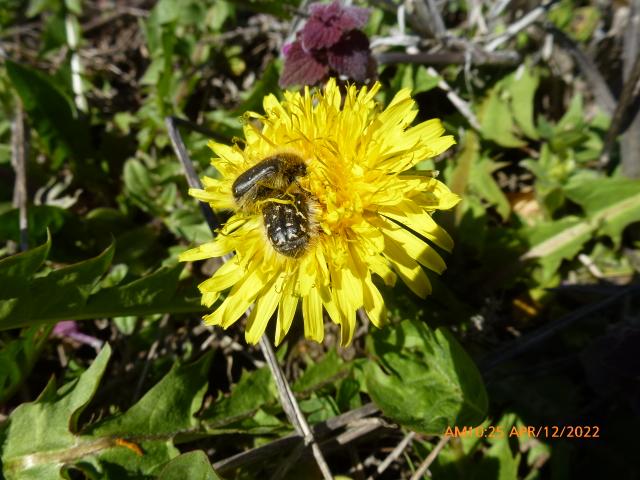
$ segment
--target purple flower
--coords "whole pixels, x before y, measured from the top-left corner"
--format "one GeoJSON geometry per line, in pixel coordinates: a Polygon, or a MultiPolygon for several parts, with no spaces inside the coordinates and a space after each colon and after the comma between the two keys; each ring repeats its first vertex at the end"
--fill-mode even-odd
{"type": "Polygon", "coordinates": [[[361,30],[368,20],[369,10],[364,8],[344,6],[337,0],[329,4],[316,3],[309,5],[310,16],[294,42],[283,47],[285,61],[280,83],[284,87],[295,85],[313,85],[319,83],[333,75],[342,76],[359,83],[364,83],[367,79],[375,76],[376,65],[369,49],[369,40],[361,30]]]}
{"type": "Polygon", "coordinates": [[[99,351],[102,347],[103,341],[99,339],[81,332],[79,330],[76,322],[71,320],[61,321],[56,324],[52,332],[52,335],[59,338],[66,338],[71,339],[79,343],[88,345],[99,351]]]}

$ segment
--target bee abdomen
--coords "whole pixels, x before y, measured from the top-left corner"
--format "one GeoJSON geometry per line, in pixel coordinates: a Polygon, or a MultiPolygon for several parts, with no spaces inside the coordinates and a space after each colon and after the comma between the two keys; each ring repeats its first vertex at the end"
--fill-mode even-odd
{"type": "Polygon", "coordinates": [[[305,200],[304,194],[298,192],[294,197],[294,204],[286,203],[269,202],[264,205],[262,212],[267,236],[274,249],[279,253],[294,258],[300,257],[306,250],[311,238],[312,225],[310,219],[310,213],[308,204],[305,200]]]}

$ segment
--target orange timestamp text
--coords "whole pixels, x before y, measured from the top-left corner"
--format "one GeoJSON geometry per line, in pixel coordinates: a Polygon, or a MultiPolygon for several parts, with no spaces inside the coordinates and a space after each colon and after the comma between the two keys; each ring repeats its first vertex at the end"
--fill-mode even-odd
{"type": "Polygon", "coordinates": [[[448,426],[443,435],[447,437],[468,438],[472,437],[481,438],[504,438],[508,437],[549,438],[600,438],[600,426],[591,426],[549,425],[540,426],[514,425],[510,428],[501,426],[488,425],[488,426],[479,425],[474,427],[466,426],[461,427],[457,426],[448,426]]]}

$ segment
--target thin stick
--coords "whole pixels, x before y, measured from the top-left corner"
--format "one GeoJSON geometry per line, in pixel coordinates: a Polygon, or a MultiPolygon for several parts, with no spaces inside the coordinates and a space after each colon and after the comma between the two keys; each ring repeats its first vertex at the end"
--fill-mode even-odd
{"type": "MultiPolygon", "coordinates": [[[[416,433],[414,432],[410,432],[403,438],[393,450],[378,466],[376,471],[378,475],[382,474],[404,451],[411,443],[415,437],[416,433]]],[[[371,476],[366,480],[373,480],[375,477],[371,476]]]]}
{"type": "Polygon", "coordinates": [[[22,252],[28,249],[28,225],[27,202],[27,184],[26,161],[28,150],[28,137],[29,133],[26,125],[24,111],[21,103],[19,103],[12,126],[12,163],[15,173],[15,182],[13,200],[13,204],[19,211],[19,247],[22,252]]]}
{"type": "MultiPolygon", "coordinates": [[[[263,335],[260,340],[260,347],[272,374],[277,387],[282,407],[297,433],[303,437],[306,446],[311,446],[312,452],[325,480],[329,480],[333,478],[327,463],[301,410],[278,362],[273,347],[267,338],[263,335]]],[[[188,183],[193,188],[201,189],[202,185],[180,135],[171,117],[166,117],[165,122],[175,152],[184,168],[188,183]]],[[[213,234],[220,224],[210,206],[204,202],[200,202],[201,209],[213,234]]]]}
{"type": "MultiPolygon", "coordinates": [[[[407,63],[433,65],[465,64],[468,58],[465,52],[457,51],[440,51],[433,53],[423,52],[412,54],[401,52],[385,52],[375,55],[377,62],[381,65],[401,63],[407,63]]],[[[470,50],[470,60],[473,65],[478,66],[507,66],[519,64],[522,61],[520,55],[516,52],[511,51],[491,52],[484,52],[481,50],[470,50]]]]}
{"type": "MultiPolygon", "coordinates": [[[[447,35],[447,32],[444,21],[442,17],[439,9],[434,0],[423,0],[426,7],[427,13],[427,18],[432,28],[434,34],[436,38],[441,39],[445,39],[447,35]]],[[[418,5],[420,4],[420,1],[417,1],[418,5]]],[[[418,13],[422,10],[418,9],[418,13]]]]}
{"type": "MultiPolygon", "coordinates": [[[[610,126],[607,132],[602,152],[600,158],[601,165],[606,166],[609,162],[611,151],[618,135],[621,131],[626,116],[631,106],[635,103],[634,92],[640,78],[640,54],[636,58],[629,76],[624,85],[613,115],[610,126]]],[[[633,154],[638,155],[638,151],[633,154]]]]}
{"type": "Polygon", "coordinates": [[[616,101],[607,83],[593,61],[580,48],[570,37],[560,30],[552,26],[546,26],[545,30],[552,34],[559,46],[566,50],[572,56],[578,67],[591,87],[596,101],[603,110],[611,116],[616,108],[616,101]]]}
{"type": "Polygon", "coordinates": [[[493,51],[518,33],[534,23],[540,17],[548,11],[558,0],[549,0],[548,2],[535,8],[525,15],[520,19],[509,26],[504,33],[491,41],[485,46],[485,50],[489,51],[493,51]]]}
{"type": "MultiPolygon", "coordinates": [[[[627,128],[621,140],[620,150],[621,156],[621,169],[624,176],[631,178],[640,178],[640,108],[639,110],[637,97],[631,108],[632,110],[627,128]]],[[[631,0],[631,14],[628,27],[624,37],[624,57],[623,73],[625,82],[629,83],[638,67],[638,58],[640,58],[640,0],[631,0]]]]}
{"type": "MultiPolygon", "coordinates": [[[[176,126],[176,119],[173,117],[166,117],[165,122],[172,145],[175,152],[182,164],[188,182],[191,188],[196,188],[201,189],[202,187],[200,180],[195,170],[192,162],[188,154],[185,146],[176,126]]],[[[203,202],[199,202],[201,211],[207,223],[214,233],[220,227],[221,223],[209,205],[203,202]]]]}
{"type": "Polygon", "coordinates": [[[314,456],[323,476],[324,480],[331,480],[333,477],[327,463],[301,410],[286,379],[282,370],[279,365],[272,346],[267,337],[263,335],[260,340],[260,347],[270,368],[275,381],[283,408],[290,421],[298,433],[302,435],[304,439],[305,445],[310,445],[314,456]]]}
{"type": "Polygon", "coordinates": [[[437,71],[431,67],[427,67],[427,73],[430,75],[439,78],[438,87],[446,92],[446,94],[449,99],[458,110],[467,120],[471,127],[478,131],[482,130],[477,118],[466,101],[461,98],[449,85],[445,80],[441,78],[437,71]]]}
{"type": "MultiPolygon", "coordinates": [[[[425,459],[416,471],[412,476],[410,480],[420,480],[423,476],[428,470],[431,465],[435,460],[442,449],[448,442],[451,438],[451,436],[443,436],[435,447],[425,459]]],[[[427,475],[431,476],[430,474],[427,475]]]]}

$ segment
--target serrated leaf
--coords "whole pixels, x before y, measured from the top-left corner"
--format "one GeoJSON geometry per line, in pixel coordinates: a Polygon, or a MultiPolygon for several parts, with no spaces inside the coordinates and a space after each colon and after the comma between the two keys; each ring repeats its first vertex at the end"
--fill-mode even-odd
{"type": "Polygon", "coordinates": [[[69,460],[69,456],[81,456],[89,454],[96,445],[94,442],[79,442],[77,435],[77,419],[92,398],[104,372],[111,352],[110,347],[106,345],[88,369],[77,379],[65,385],[56,391],[54,383],[50,382],[36,401],[22,404],[12,412],[2,448],[2,463],[7,480],[36,478],[40,480],[55,479],[60,478],[59,470],[69,460]]]}
{"type": "Polygon", "coordinates": [[[481,126],[481,132],[484,138],[491,140],[499,145],[510,148],[517,148],[525,145],[525,143],[515,136],[515,125],[513,116],[507,98],[501,98],[504,93],[499,83],[489,91],[488,95],[481,104],[479,108],[478,115],[481,126]]]}
{"type": "Polygon", "coordinates": [[[111,440],[109,446],[96,453],[95,463],[103,473],[104,478],[121,478],[123,469],[127,470],[128,478],[140,478],[155,477],[162,466],[180,453],[173,444],[176,437],[186,435],[189,431],[196,430],[198,422],[194,415],[201,407],[203,398],[207,388],[211,354],[207,354],[195,362],[184,365],[174,366],[168,374],[148,391],[139,401],[123,414],[109,418],[86,430],[86,437],[96,442],[111,440]],[[118,443],[112,439],[121,439],[118,443]]]}
{"type": "Polygon", "coordinates": [[[623,230],[631,223],[640,221],[640,180],[621,178],[582,179],[572,182],[565,188],[565,193],[568,198],[583,207],[587,217],[593,224],[597,225],[598,232],[611,237],[615,245],[619,245],[623,230]]]}
{"type": "Polygon", "coordinates": [[[184,266],[179,264],[171,267],[164,267],[151,274],[122,286],[102,290],[90,297],[82,316],[93,313],[102,316],[123,316],[118,314],[125,309],[129,309],[133,313],[138,308],[142,314],[147,313],[149,307],[166,304],[173,298],[177,288],[177,283],[184,266]]]}
{"type": "Polygon", "coordinates": [[[92,365],[78,380],[65,385],[57,391],[51,382],[36,402],[20,405],[11,416],[5,438],[2,460],[8,480],[15,478],[59,479],[61,466],[70,469],[78,468],[85,473],[90,470],[103,478],[146,478],[157,473],[160,468],[179,453],[173,444],[174,438],[198,427],[195,413],[200,409],[207,386],[211,355],[206,355],[194,363],[175,367],[138,402],[122,415],[108,418],[79,432],[78,417],[93,395],[106,366],[110,351],[107,345],[92,365]]]}
{"type": "Polygon", "coordinates": [[[585,243],[598,233],[610,236],[616,245],[620,242],[622,231],[631,223],[640,221],[640,181],[621,178],[610,178],[592,179],[583,177],[574,181],[566,188],[565,193],[570,199],[583,207],[586,214],[586,219],[574,216],[568,216],[556,221],[535,226],[525,231],[531,247],[521,258],[526,259],[537,258],[544,270],[544,278],[549,279],[555,272],[563,259],[572,259],[579,253],[585,243]]]}
{"type": "Polygon", "coordinates": [[[51,240],[49,236],[47,240],[43,245],[21,253],[0,260],[0,286],[0,299],[6,299],[16,297],[25,292],[33,276],[43,263],[47,257],[51,246],[51,240]]]}
{"type": "Polygon", "coordinates": [[[215,472],[206,454],[203,451],[199,450],[186,453],[179,456],[170,461],[162,470],[157,480],[219,480],[220,478],[215,472]]]}
{"type": "Polygon", "coordinates": [[[126,284],[102,289],[92,294],[110,263],[113,256],[113,250],[111,246],[97,257],[53,272],[30,282],[28,280],[48,249],[43,246],[41,250],[34,249],[33,257],[18,256],[18,260],[10,258],[2,261],[6,261],[5,278],[12,278],[22,272],[32,272],[24,278],[16,280],[15,284],[23,287],[18,295],[7,299],[0,299],[0,330],[15,328],[36,324],[53,323],[63,320],[76,320],[162,313],[183,313],[204,311],[195,295],[187,298],[185,292],[178,292],[178,280],[184,266],[179,264],[171,267],[164,267],[151,274],[126,284]]]}
{"type": "Polygon", "coordinates": [[[94,258],[55,270],[44,277],[35,279],[30,288],[35,294],[36,303],[33,296],[30,302],[34,304],[31,313],[32,318],[41,317],[46,318],[49,311],[70,311],[83,307],[93,289],[108,269],[113,258],[114,248],[112,243],[100,254],[94,258]]]}
{"type": "Polygon", "coordinates": [[[525,235],[531,247],[521,258],[525,260],[538,257],[538,261],[543,267],[545,279],[550,279],[560,265],[563,259],[570,259],[578,254],[585,242],[590,239],[595,226],[575,216],[567,216],[557,221],[540,224],[525,231],[525,235]]]}
{"type": "Polygon", "coordinates": [[[374,332],[368,340],[368,349],[376,361],[365,365],[365,376],[368,393],[386,416],[406,427],[429,434],[441,435],[449,425],[476,425],[482,422],[486,414],[488,400],[482,379],[474,363],[453,337],[441,328],[433,332],[422,322],[404,319],[399,325],[374,332]]]}
{"type": "Polygon", "coordinates": [[[501,166],[487,158],[482,156],[479,161],[473,163],[471,167],[471,174],[469,180],[469,184],[470,188],[491,205],[497,207],[495,208],[505,222],[508,218],[511,211],[511,207],[509,202],[504,193],[493,177],[492,172],[501,166]]]}
{"type": "Polygon", "coordinates": [[[317,423],[325,421],[339,414],[340,413],[337,405],[333,398],[327,395],[320,396],[312,395],[310,399],[303,400],[299,402],[300,408],[309,422],[312,423],[317,423]]]}

